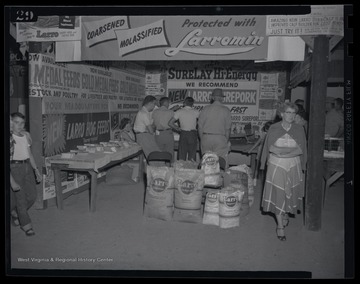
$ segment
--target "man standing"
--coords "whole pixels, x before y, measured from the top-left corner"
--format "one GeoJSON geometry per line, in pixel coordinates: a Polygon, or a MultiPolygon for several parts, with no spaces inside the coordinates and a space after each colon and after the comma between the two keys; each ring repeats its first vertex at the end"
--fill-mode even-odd
{"type": "Polygon", "coordinates": [[[155,132],[153,124],[153,120],[151,114],[155,107],[155,103],[156,99],[155,97],[150,95],[145,97],[143,101],[142,108],[138,112],[135,119],[134,126],[134,131],[136,135],[136,139],[137,143],[141,146],[146,159],[151,151],[160,151],[155,140],[155,132]]]}
{"type": "Polygon", "coordinates": [[[199,117],[199,112],[193,108],[194,100],[192,97],[186,97],[184,101],[184,107],[175,112],[174,116],[169,122],[169,126],[176,130],[176,131],[180,132],[179,145],[178,150],[180,160],[189,160],[196,161],[196,153],[198,145],[198,139],[196,126],[198,117],[199,117]],[[180,128],[174,123],[179,120],[180,128]]]}
{"type": "Polygon", "coordinates": [[[343,100],[340,98],[336,98],[334,101],[334,108],[329,111],[326,115],[325,128],[325,134],[331,135],[329,136],[331,137],[343,137],[344,135],[344,113],[342,108],[343,106],[343,100]]]}
{"type": "Polygon", "coordinates": [[[207,151],[211,151],[224,158],[228,167],[228,154],[230,150],[230,141],[229,143],[231,124],[231,114],[229,109],[225,106],[222,103],[224,97],[222,89],[214,89],[211,96],[211,101],[214,101],[209,105],[205,106],[203,110],[201,111],[198,122],[198,126],[199,134],[201,142],[201,149],[202,155],[207,151]]]}
{"type": "Polygon", "coordinates": [[[172,160],[174,160],[174,139],[173,132],[171,128],[168,124],[170,120],[174,115],[174,111],[169,109],[170,102],[168,97],[162,97],[159,102],[160,103],[160,107],[154,110],[152,116],[156,130],[155,139],[161,151],[166,151],[172,154],[172,160]]]}

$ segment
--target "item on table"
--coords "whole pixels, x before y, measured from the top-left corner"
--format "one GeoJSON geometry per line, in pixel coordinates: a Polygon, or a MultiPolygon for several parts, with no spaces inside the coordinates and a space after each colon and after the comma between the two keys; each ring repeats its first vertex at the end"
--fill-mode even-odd
{"type": "Polygon", "coordinates": [[[70,159],[74,158],[75,154],[76,153],[70,153],[66,152],[68,153],[61,153],[61,158],[66,159],[70,159]]]}

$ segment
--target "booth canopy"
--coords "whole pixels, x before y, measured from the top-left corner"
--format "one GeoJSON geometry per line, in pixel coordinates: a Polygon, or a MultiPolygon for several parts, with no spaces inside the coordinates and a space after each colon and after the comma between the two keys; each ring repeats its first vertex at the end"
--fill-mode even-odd
{"type": "Polygon", "coordinates": [[[236,15],[162,16],[133,16],[129,15],[109,16],[42,16],[34,23],[17,23],[16,30],[16,42],[31,41],[56,41],[56,61],[115,60],[119,61],[172,60],[240,60],[273,61],[277,60],[290,61],[304,61],[305,42],[310,45],[314,36],[321,35],[336,36],[338,41],[344,36],[343,5],[332,5],[322,6],[312,5],[310,15],[277,15],[259,16],[255,15],[243,16],[236,15]]]}

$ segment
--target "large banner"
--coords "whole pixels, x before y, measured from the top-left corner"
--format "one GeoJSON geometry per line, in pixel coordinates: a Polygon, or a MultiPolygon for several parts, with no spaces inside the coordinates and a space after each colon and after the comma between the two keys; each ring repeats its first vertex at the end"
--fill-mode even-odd
{"type": "Polygon", "coordinates": [[[141,16],[91,16],[82,18],[81,60],[214,60],[254,60],[267,59],[268,40],[265,34],[266,16],[260,16],[141,16]]]}
{"type": "MultiPolygon", "coordinates": [[[[77,146],[87,143],[97,143],[116,138],[122,117],[134,117],[141,106],[145,91],[145,73],[141,65],[137,71],[135,63],[128,66],[121,66],[117,69],[108,67],[74,63],[55,63],[53,55],[47,55],[36,53],[29,53],[29,95],[33,104],[39,104],[39,110],[41,117],[39,123],[42,127],[42,137],[33,137],[34,141],[39,139],[42,146],[41,154],[45,159],[45,174],[43,180],[43,200],[55,197],[54,177],[46,158],[47,157],[77,149],[77,146]]],[[[70,172],[61,172],[63,194],[89,182],[88,176],[70,172]]]]}
{"type": "Polygon", "coordinates": [[[144,94],[145,84],[145,76],[138,75],[134,72],[128,73],[109,68],[79,64],[55,63],[52,56],[40,54],[29,54],[29,86],[30,97],[42,97],[43,129],[43,153],[45,157],[76,149],[78,145],[86,143],[97,143],[101,141],[108,141],[113,137],[113,133],[119,124],[120,113],[130,116],[134,116],[141,106],[144,94]]]}

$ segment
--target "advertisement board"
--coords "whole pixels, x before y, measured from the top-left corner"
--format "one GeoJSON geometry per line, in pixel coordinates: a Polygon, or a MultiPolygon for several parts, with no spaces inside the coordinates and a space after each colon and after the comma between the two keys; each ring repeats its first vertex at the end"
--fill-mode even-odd
{"type": "Polygon", "coordinates": [[[245,60],[266,59],[268,46],[267,45],[268,40],[265,34],[266,16],[202,16],[197,16],[94,16],[82,17],[81,60],[214,60],[245,60]]]}

